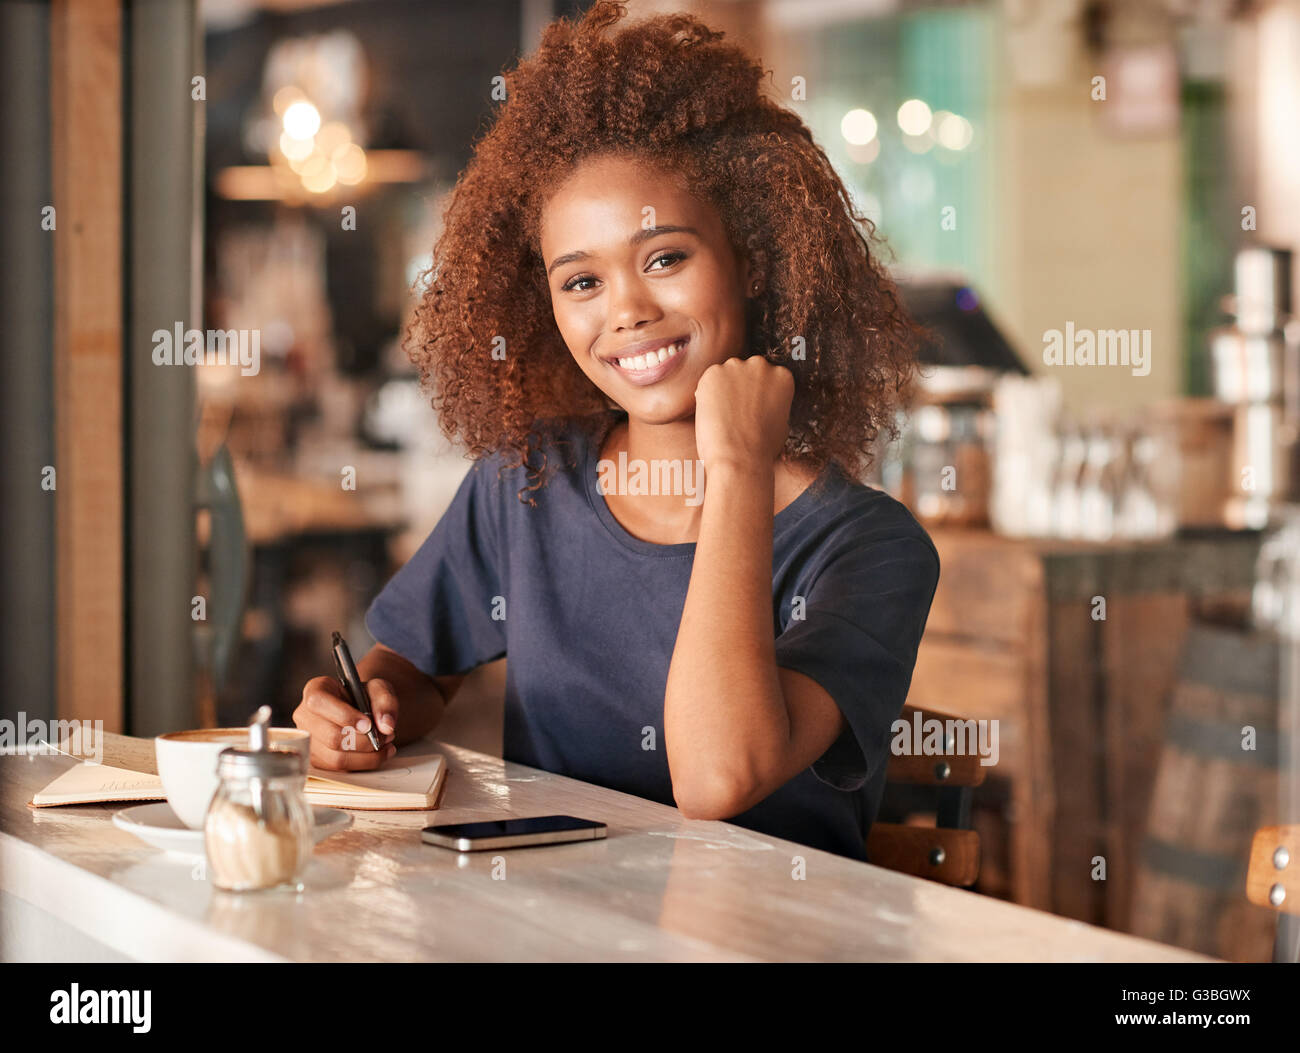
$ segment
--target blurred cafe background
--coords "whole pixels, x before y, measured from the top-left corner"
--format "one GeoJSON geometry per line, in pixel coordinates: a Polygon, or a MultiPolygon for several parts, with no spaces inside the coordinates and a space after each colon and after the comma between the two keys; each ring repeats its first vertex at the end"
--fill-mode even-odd
{"type": "MultiPolygon", "coordinates": [[[[943,569],[908,703],[933,715],[998,722],[997,764],[966,756],[892,768],[872,860],[987,895],[1238,961],[1294,956],[1299,851],[1274,828],[1298,821],[1295,720],[1300,707],[1300,272],[1300,0],[686,0],[633,3],[632,14],[689,9],[751,47],[773,73],[769,87],[804,118],[887,243],[907,304],[932,333],[900,433],[865,481],[900,497],[935,537],[943,569]]],[[[371,645],[362,618],[370,598],[435,525],[470,463],[445,441],[399,345],[413,288],[429,261],[443,201],[495,107],[493,78],[533,47],[546,21],[587,8],[574,0],[60,0],[0,3],[0,199],[3,203],[2,467],[4,717],[103,719],[105,729],[140,734],[243,723],[265,701],[287,725],[306,679],[332,671],[327,640],[339,628],[359,655],[371,645]],[[156,365],[159,329],[181,342],[185,328],[235,330],[259,342],[260,369],[156,365]]],[[[447,713],[442,738],[499,755],[504,662],[478,672],[447,713]]]]}

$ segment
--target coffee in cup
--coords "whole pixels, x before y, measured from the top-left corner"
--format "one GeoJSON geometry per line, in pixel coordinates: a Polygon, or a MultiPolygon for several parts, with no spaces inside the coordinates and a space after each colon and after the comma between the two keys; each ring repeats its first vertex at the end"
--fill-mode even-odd
{"type": "MultiPolygon", "coordinates": [[[[171,808],[186,826],[192,829],[203,829],[208,807],[219,783],[217,772],[218,756],[225,749],[235,747],[247,749],[249,745],[248,728],[194,729],[160,735],[154,739],[158,773],[171,808]]],[[[310,764],[310,732],[296,728],[270,728],[268,745],[273,749],[291,749],[301,753],[310,764]]]]}

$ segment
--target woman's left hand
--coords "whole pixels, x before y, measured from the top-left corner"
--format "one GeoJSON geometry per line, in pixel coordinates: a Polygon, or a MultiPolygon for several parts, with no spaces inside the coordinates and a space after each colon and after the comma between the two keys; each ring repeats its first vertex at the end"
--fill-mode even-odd
{"type": "Polygon", "coordinates": [[[793,374],[783,366],[772,364],[759,354],[746,359],[734,357],[705,369],[697,386],[695,426],[697,453],[707,472],[725,464],[748,468],[771,469],[781,453],[788,435],[790,410],[795,387],[793,374]]]}

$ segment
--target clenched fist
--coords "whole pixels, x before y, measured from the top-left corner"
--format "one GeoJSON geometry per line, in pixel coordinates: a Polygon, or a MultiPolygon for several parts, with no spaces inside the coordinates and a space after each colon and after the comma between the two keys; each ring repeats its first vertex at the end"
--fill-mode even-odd
{"type": "Polygon", "coordinates": [[[707,472],[727,463],[747,469],[771,468],[781,454],[788,435],[790,410],[795,388],[794,375],[785,366],[775,365],[757,355],[747,359],[731,358],[704,371],[697,386],[695,424],[697,453],[707,472]]]}

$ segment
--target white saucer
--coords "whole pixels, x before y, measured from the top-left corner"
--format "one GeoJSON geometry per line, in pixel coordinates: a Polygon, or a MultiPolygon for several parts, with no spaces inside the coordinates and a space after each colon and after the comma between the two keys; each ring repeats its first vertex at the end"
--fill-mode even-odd
{"type": "MultiPolygon", "coordinates": [[[[191,829],[185,826],[165,801],[128,808],[114,813],[112,817],[113,824],[159,849],[180,855],[202,858],[206,855],[204,844],[204,831],[191,829]]],[[[315,844],[351,826],[354,818],[344,810],[312,805],[315,822],[313,836],[315,844]]]]}

